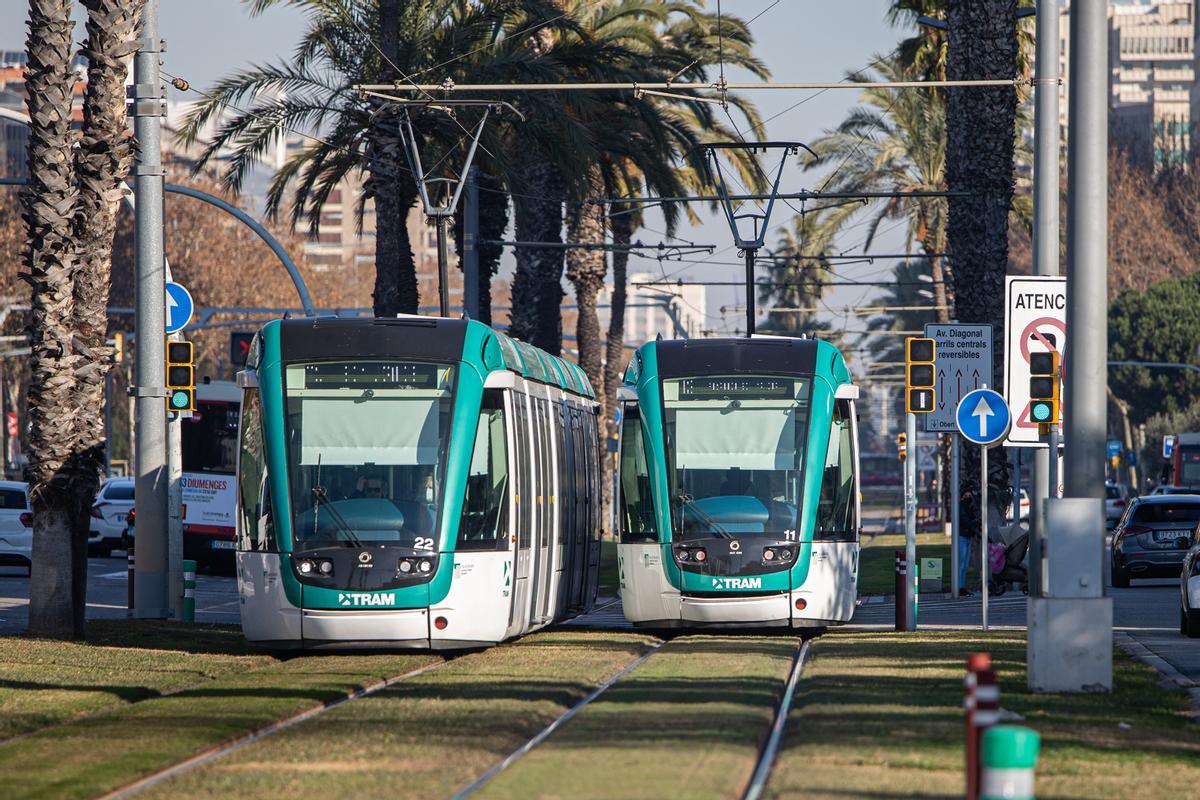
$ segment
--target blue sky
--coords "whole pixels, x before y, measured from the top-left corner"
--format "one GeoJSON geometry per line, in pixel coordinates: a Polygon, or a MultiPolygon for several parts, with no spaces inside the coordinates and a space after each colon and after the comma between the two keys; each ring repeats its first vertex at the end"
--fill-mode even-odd
{"type": "MultiPolygon", "coordinates": [[[[889,27],[884,20],[887,0],[722,0],[722,11],[749,19],[762,13],[751,25],[760,57],[767,63],[776,81],[832,81],[871,63],[876,55],[890,52],[904,33],[889,27]]],[[[241,0],[161,0],[161,32],[167,43],[164,69],[187,78],[196,88],[205,88],[223,75],[248,64],[288,57],[304,25],[301,11],[284,6],[252,18],[241,0]]],[[[838,123],[857,100],[853,89],[822,92],[763,91],[752,94],[764,119],[780,114],[768,124],[765,138],[810,141],[838,123]]],[[[712,217],[698,228],[680,230],[679,237],[718,246],[717,264],[666,264],[665,273],[686,278],[740,280],[741,269],[723,263],[737,260],[733,249],[720,253],[733,240],[723,221],[712,217]]],[[[20,49],[24,42],[25,0],[0,0],[0,49],[20,49]]],[[[741,292],[731,289],[711,289],[709,307],[711,327],[721,327],[720,305],[741,304],[741,292]]],[[[781,188],[786,191],[818,188],[819,176],[786,168],[781,188]]],[[[881,262],[842,267],[843,276],[858,280],[887,276],[890,266],[881,262]]],[[[834,292],[827,301],[832,306],[845,306],[866,298],[870,290],[854,288],[834,292]]],[[[630,270],[659,271],[657,261],[632,259],[630,270]]],[[[899,245],[894,237],[883,236],[873,249],[891,252],[899,245]]],[[[861,228],[848,233],[842,245],[848,249],[861,242],[861,228]]],[[[656,231],[646,230],[638,234],[646,243],[662,238],[656,231]]],[[[776,219],[782,224],[790,213],[786,206],[777,206],[776,219]]],[[[663,227],[652,216],[647,223],[658,231],[663,227]]],[[[731,70],[729,80],[748,79],[731,70]]],[[[853,320],[846,327],[853,329],[862,326],[853,320]]],[[[715,9],[717,0],[709,0],[708,7],[715,9]]],[[[731,316],[725,321],[732,326],[736,320],[731,316]]]]}

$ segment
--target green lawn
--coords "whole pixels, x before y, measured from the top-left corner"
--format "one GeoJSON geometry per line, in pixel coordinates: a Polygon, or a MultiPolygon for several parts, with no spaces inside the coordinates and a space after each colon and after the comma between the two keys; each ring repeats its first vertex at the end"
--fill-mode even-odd
{"type": "Polygon", "coordinates": [[[35,639],[21,636],[0,637],[0,739],[6,739],[88,714],[117,708],[273,663],[270,657],[252,649],[236,628],[165,623],[98,620],[88,623],[88,641],[66,642],[35,639]]]}
{"type": "MultiPolygon", "coordinates": [[[[92,679],[81,678],[83,670],[48,672],[39,719],[60,718],[103,709],[94,701],[85,705],[80,698],[106,693],[119,699],[108,702],[109,709],[36,731],[0,746],[0,769],[6,798],[90,798],[127,784],[144,775],[360,687],[440,659],[430,655],[333,655],[301,656],[282,661],[267,655],[248,656],[244,662],[220,662],[220,658],[232,659],[225,648],[241,637],[240,631],[191,625],[184,629],[196,637],[191,647],[178,647],[183,626],[167,627],[160,639],[139,622],[114,623],[114,628],[127,625],[141,645],[131,643],[114,630],[114,639],[126,641],[120,657],[97,653],[97,657],[109,657],[103,672],[92,679]],[[167,695],[151,695],[153,682],[180,691],[167,695]],[[223,663],[227,667],[222,675],[216,668],[223,663]]],[[[48,666],[75,656],[80,645],[47,642],[40,652],[48,666]]],[[[33,719],[31,710],[25,709],[25,720],[33,719]]]]}
{"type": "MultiPolygon", "coordinates": [[[[893,594],[895,585],[895,551],[905,549],[905,538],[903,534],[880,534],[870,539],[864,538],[860,558],[858,589],[859,595],[893,594]]],[[[949,591],[951,562],[949,538],[942,532],[917,533],[917,558],[943,558],[943,591],[949,591]]],[[[971,578],[973,570],[968,576],[968,582],[971,578]]]]}
{"type": "Polygon", "coordinates": [[[500,775],[480,793],[487,798],[569,798],[580,800],[615,798],[737,798],[751,774],[799,643],[794,636],[686,636],[671,641],[537,748],[500,775]]]}
{"type": "Polygon", "coordinates": [[[1186,695],[1161,688],[1153,670],[1118,653],[1114,659],[1114,692],[1110,695],[1035,695],[1025,691],[1025,646],[1022,634],[969,632],[910,634],[840,632],[820,637],[813,649],[814,659],[803,675],[782,751],[769,781],[768,792],[772,798],[961,798],[963,791],[963,679],[966,654],[980,650],[991,652],[1001,685],[1001,707],[1024,716],[1024,724],[1037,730],[1044,740],[1037,775],[1037,796],[1072,798],[1179,798],[1200,796],[1200,726],[1185,721],[1186,695]]]}
{"type": "Polygon", "coordinates": [[[531,635],[512,644],[461,657],[439,669],[401,682],[385,691],[345,705],[147,791],[144,796],[167,798],[287,798],[326,796],[446,798],[477,778],[652,644],[652,638],[636,634],[553,632],[531,635]]]}

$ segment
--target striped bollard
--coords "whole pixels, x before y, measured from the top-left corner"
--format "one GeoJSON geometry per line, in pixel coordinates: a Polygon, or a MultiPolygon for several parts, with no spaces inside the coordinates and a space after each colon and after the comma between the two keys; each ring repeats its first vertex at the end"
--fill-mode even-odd
{"type": "Polygon", "coordinates": [[[195,622],[195,599],[196,571],[197,565],[195,560],[185,560],[183,562],[183,622],[195,622]]]}
{"type": "Polygon", "coordinates": [[[1035,771],[1040,745],[1040,736],[1036,731],[1020,726],[998,725],[987,729],[982,738],[982,772],[980,784],[981,800],[1034,800],[1035,771]]]}
{"type": "Polygon", "coordinates": [[[999,706],[999,690],[989,653],[973,653],[968,656],[967,671],[964,681],[965,687],[964,705],[966,720],[966,764],[967,800],[979,800],[980,762],[980,744],[982,732],[997,723],[999,706]]]}
{"type": "Polygon", "coordinates": [[[908,631],[907,620],[906,581],[906,551],[896,550],[895,558],[895,631],[908,631]]]}
{"type": "Polygon", "coordinates": [[[134,548],[131,544],[127,549],[127,606],[130,611],[133,611],[135,607],[135,553],[134,548]]]}

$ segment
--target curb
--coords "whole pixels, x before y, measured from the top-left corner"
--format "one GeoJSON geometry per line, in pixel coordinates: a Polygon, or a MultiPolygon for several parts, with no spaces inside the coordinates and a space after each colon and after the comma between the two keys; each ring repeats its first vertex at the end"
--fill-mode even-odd
{"type": "MultiPolygon", "coordinates": [[[[856,603],[857,607],[872,605],[877,605],[895,602],[895,595],[869,595],[859,597],[856,603]]],[[[939,600],[952,599],[953,595],[949,592],[943,592],[939,593],[920,593],[918,598],[922,599],[939,600]]]]}
{"type": "Polygon", "coordinates": [[[1125,653],[1155,669],[1163,678],[1162,682],[1170,688],[1177,688],[1189,693],[1192,707],[1191,717],[1194,722],[1200,722],[1200,684],[1187,677],[1171,664],[1148,647],[1134,638],[1124,631],[1114,631],[1114,641],[1125,653]]]}

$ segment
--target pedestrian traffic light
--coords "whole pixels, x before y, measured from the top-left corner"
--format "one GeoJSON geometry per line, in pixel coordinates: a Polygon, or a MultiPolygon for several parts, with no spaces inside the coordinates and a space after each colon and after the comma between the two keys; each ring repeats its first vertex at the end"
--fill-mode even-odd
{"type": "Polygon", "coordinates": [[[171,412],[190,412],[195,410],[194,350],[192,342],[168,340],[166,344],[167,410],[171,412]]]}
{"type": "Polygon", "coordinates": [[[1049,433],[1049,426],[1058,423],[1060,399],[1060,354],[1056,351],[1030,353],[1030,420],[1038,424],[1040,434],[1049,433]]]}
{"type": "Polygon", "coordinates": [[[906,341],[906,412],[911,413],[929,413],[935,410],[935,369],[934,365],[936,346],[933,338],[909,337],[906,341]]]}
{"type": "Polygon", "coordinates": [[[907,451],[907,440],[906,433],[899,433],[896,440],[898,455],[898,460],[902,463],[906,461],[907,451]]]}
{"type": "Polygon", "coordinates": [[[245,367],[247,363],[254,336],[254,332],[233,332],[231,335],[231,364],[236,367],[245,367]]]}

